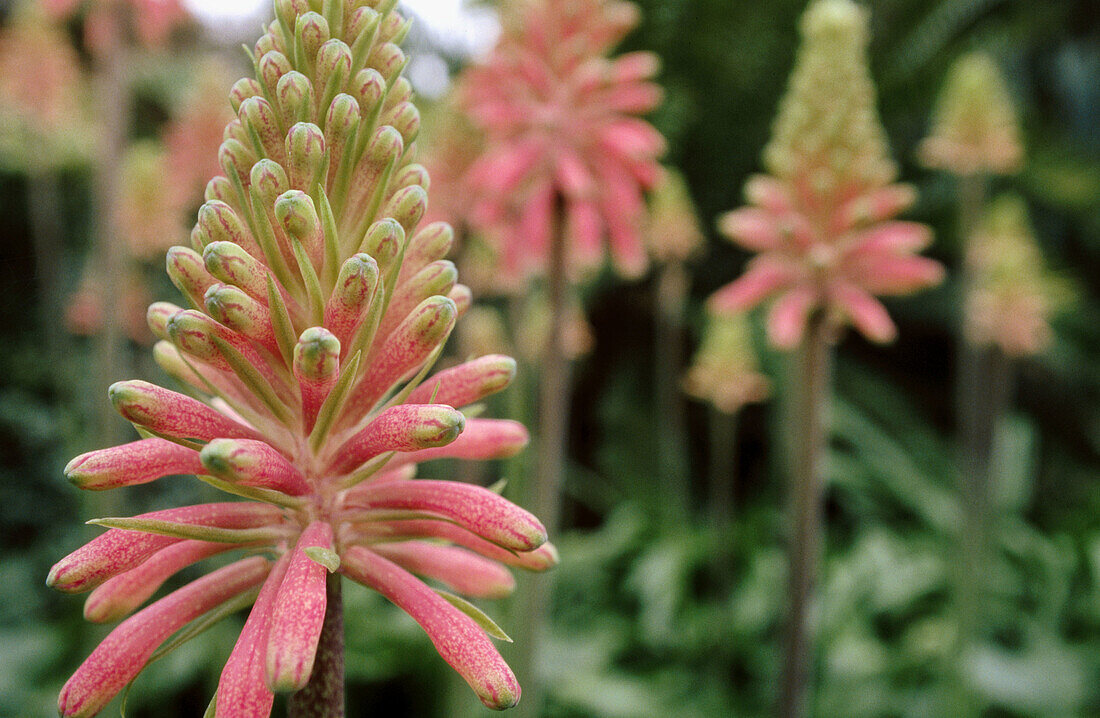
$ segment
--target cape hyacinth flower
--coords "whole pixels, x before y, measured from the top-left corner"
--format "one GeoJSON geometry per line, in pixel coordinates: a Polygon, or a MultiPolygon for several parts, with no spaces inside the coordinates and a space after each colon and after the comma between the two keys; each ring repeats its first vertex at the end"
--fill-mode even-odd
{"type": "Polygon", "coordinates": [[[605,238],[614,266],[624,275],[637,276],[647,267],[642,235],[645,216],[643,191],[655,186],[662,172],[656,160],[665,150],[664,138],[640,117],[660,103],[661,91],[650,79],[658,70],[658,59],[649,52],[631,52],[609,60],[606,55],[638,21],[638,11],[632,4],[618,0],[533,0],[521,8],[522,20],[507,25],[496,48],[485,61],[470,68],[460,81],[459,96],[474,124],[484,131],[486,151],[471,166],[466,178],[474,198],[467,222],[498,251],[503,282],[522,287],[527,279],[547,271],[551,241],[559,215],[567,238],[566,265],[573,274],[599,266],[603,262],[605,238]]]}
{"type": "Polygon", "coordinates": [[[986,54],[977,52],[963,56],[952,65],[934,112],[933,126],[930,135],[921,144],[918,151],[919,160],[929,168],[945,170],[961,176],[980,174],[1011,174],[1019,169],[1024,159],[1016,109],[1003,77],[995,61],[986,54]]]}
{"type": "Polygon", "coordinates": [[[159,366],[205,400],[145,382],[125,380],[110,387],[110,400],[143,437],[134,442],[77,456],[65,473],[80,488],[99,490],[146,483],[170,475],[188,474],[246,500],[171,508],[133,517],[96,520],[108,531],[57,562],[47,583],[66,592],[92,591],[84,608],[90,621],[123,620],[66,682],[58,701],[62,716],[92,716],[136,676],[165,639],[190,621],[252,601],[253,608],[221,675],[214,706],[215,716],[268,716],[275,691],[295,691],[309,681],[327,608],[326,574],[334,571],[381,593],[421,624],[441,655],[492,709],[516,704],[521,689],[482,626],[496,627],[465,599],[428,587],[422,577],[470,597],[506,595],[514,582],[505,565],[540,571],[557,562],[540,521],[488,489],[458,482],[414,479],[416,463],[440,458],[487,459],[511,456],[528,442],[527,432],[518,422],[467,417],[459,410],[508,385],[516,365],[505,355],[477,358],[423,379],[471,298],[446,259],[453,232],[443,223],[417,228],[426,208],[428,176],[411,158],[419,122],[399,45],[410,27],[389,2],[325,3],[323,15],[304,0],[277,0],[275,17],[254,48],[256,77],[238,80],[229,94],[238,118],[227,124],[219,154],[224,173],[210,180],[189,247],[175,246],[167,253],[167,271],[191,308],[158,301],[147,310],[159,366]],[[141,608],[174,573],[208,557],[243,548],[249,554],[141,608]]]}
{"type": "Polygon", "coordinates": [[[867,13],[849,0],[819,0],[804,13],[800,28],[803,40],[787,94],[781,103],[773,137],[763,156],[769,175],[751,177],[744,190],[750,206],[728,213],[719,219],[719,229],[737,244],[757,253],[743,275],[710,298],[711,311],[727,314],[743,311],[774,296],[767,323],[769,338],[779,348],[792,348],[800,342],[810,313],[823,310],[833,325],[851,324],[872,341],[892,341],[897,329],[876,295],[904,295],[942,281],[941,264],[913,254],[930,244],[931,234],[925,225],[891,220],[915,201],[915,191],[907,185],[893,184],[897,169],[888,156],[886,137],[875,108],[875,93],[866,62],[867,13]]]}
{"type": "Polygon", "coordinates": [[[1040,353],[1052,340],[1050,318],[1067,293],[1063,284],[1048,272],[1028,219],[1026,204],[1019,196],[1008,195],[995,200],[987,211],[983,221],[967,246],[966,263],[973,280],[965,301],[964,332],[968,341],[975,346],[996,346],[1008,357],[1021,357],[1040,353]]]}

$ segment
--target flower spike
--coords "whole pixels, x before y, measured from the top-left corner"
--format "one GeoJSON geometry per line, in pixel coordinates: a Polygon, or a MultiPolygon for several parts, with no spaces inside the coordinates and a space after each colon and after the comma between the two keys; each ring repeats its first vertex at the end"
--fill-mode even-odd
{"type": "MultiPolygon", "coordinates": [[[[125,619],[69,681],[58,702],[64,715],[91,716],[141,670],[167,636],[197,618],[203,624],[255,603],[221,675],[212,715],[263,718],[271,713],[275,691],[296,691],[289,701],[307,701],[317,687],[340,688],[326,627],[341,608],[334,584],[346,575],[387,595],[424,624],[444,659],[454,665],[488,706],[503,708],[518,701],[520,687],[481,629],[493,622],[457,596],[443,597],[413,573],[473,597],[503,597],[515,586],[506,565],[544,571],[558,561],[539,520],[487,489],[451,481],[415,479],[415,462],[444,457],[475,459],[510,456],[528,443],[527,430],[515,422],[469,418],[458,410],[508,386],[515,373],[515,361],[495,354],[431,375],[431,365],[473,299],[447,255],[455,236],[446,223],[423,224],[431,183],[426,168],[412,161],[421,121],[399,44],[410,28],[392,0],[311,3],[304,0],[275,0],[275,17],[252,48],[255,76],[235,82],[228,96],[237,115],[226,124],[217,158],[222,173],[209,180],[189,246],[169,249],[165,268],[186,299],[153,304],[146,315],[158,365],[189,387],[190,396],[139,380],[116,382],[109,391],[111,401],[143,438],[80,455],[64,471],[79,488],[99,490],[142,484],[175,474],[191,474],[234,500],[89,521],[108,530],[54,565],[47,583],[64,592],[92,591],[84,607],[89,621],[125,619]],[[264,554],[238,560],[142,608],[179,571],[222,552],[264,554]]],[[[635,127],[609,151],[629,155],[632,168],[657,144],[635,127]]],[[[621,68],[622,83],[633,86],[651,67],[635,58],[621,68]]]]}

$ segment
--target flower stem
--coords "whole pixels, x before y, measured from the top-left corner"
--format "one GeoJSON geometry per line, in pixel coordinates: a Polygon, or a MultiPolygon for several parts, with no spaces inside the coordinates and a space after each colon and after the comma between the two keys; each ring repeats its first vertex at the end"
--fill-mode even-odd
{"type": "MultiPolygon", "coordinates": [[[[549,325],[541,369],[539,388],[537,464],[528,494],[530,511],[541,519],[551,537],[556,535],[560,522],[562,489],[568,426],[570,385],[570,365],[565,353],[564,335],[568,285],[565,260],[566,244],[563,201],[559,196],[556,200],[547,271],[549,314],[549,325]]],[[[524,697],[516,709],[517,718],[541,716],[544,697],[537,670],[540,643],[546,632],[549,618],[552,573],[528,582],[517,595],[515,619],[520,631],[517,637],[519,656],[513,662],[518,677],[524,686],[524,697]]]]}
{"type": "MultiPolygon", "coordinates": [[[[996,426],[1010,403],[1012,380],[1011,364],[1006,356],[996,348],[982,348],[970,343],[960,327],[956,384],[956,407],[958,427],[959,459],[958,489],[963,515],[956,572],[956,615],[958,624],[950,671],[954,678],[953,714],[964,718],[981,714],[981,700],[968,685],[967,657],[972,647],[981,640],[984,586],[981,580],[986,571],[990,539],[990,470],[996,426]]],[[[984,178],[976,174],[961,177],[959,190],[960,212],[960,236],[965,258],[976,231],[985,196],[984,178]]],[[[975,280],[965,259],[962,274],[964,308],[974,288],[975,280]]]]}
{"type": "Polygon", "coordinates": [[[810,318],[805,338],[794,367],[796,373],[791,384],[795,393],[791,408],[795,414],[790,423],[796,445],[792,447],[794,459],[789,496],[790,525],[787,617],[778,713],[781,718],[796,718],[808,715],[813,678],[813,643],[809,618],[817,577],[822,535],[822,501],[824,486],[824,463],[827,435],[827,408],[831,370],[831,346],[828,321],[824,313],[819,311],[810,318]]]}
{"type": "Polygon", "coordinates": [[[709,413],[710,438],[709,476],[707,496],[708,513],[714,526],[719,527],[729,527],[733,522],[735,507],[734,495],[736,490],[738,414],[729,414],[711,406],[709,413]]]}
{"type": "Polygon", "coordinates": [[[345,654],[343,609],[341,583],[342,578],[339,573],[328,574],[326,585],[327,605],[313,670],[308,684],[302,689],[292,694],[288,701],[288,718],[343,718],[345,714],[345,654]]]}
{"type": "Polygon", "coordinates": [[[653,508],[665,526],[683,526],[687,517],[690,499],[690,489],[687,474],[687,460],[683,448],[686,444],[686,422],[680,382],[683,360],[683,315],[689,280],[686,270],[680,262],[670,261],[660,271],[657,282],[657,295],[655,301],[655,378],[656,416],[664,428],[656,436],[658,455],[658,480],[651,482],[653,490],[653,508]]]}

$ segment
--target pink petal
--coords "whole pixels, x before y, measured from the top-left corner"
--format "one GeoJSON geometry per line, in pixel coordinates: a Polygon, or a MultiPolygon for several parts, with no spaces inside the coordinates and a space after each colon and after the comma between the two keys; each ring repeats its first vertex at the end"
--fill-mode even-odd
{"type": "Polygon", "coordinates": [[[273,605],[290,561],[291,553],[287,552],[276,562],[264,583],[239,637],[221,673],[216,696],[215,718],[269,718],[275,696],[267,687],[265,675],[266,652],[273,605]]]}
{"type": "Polygon", "coordinates": [[[485,539],[511,550],[529,551],[543,544],[547,540],[546,528],[531,514],[483,487],[450,481],[417,480],[368,484],[348,500],[349,507],[369,509],[396,509],[429,514],[453,521],[485,539]]]}
{"type": "Polygon", "coordinates": [[[753,307],[775,292],[787,286],[797,278],[797,273],[791,267],[768,259],[763,255],[750,261],[748,268],[742,276],[716,291],[709,299],[707,303],[709,310],[717,314],[734,314],[743,312],[753,307]]]}
{"type": "Polygon", "coordinates": [[[893,341],[896,337],[896,328],[882,304],[864,291],[850,284],[837,284],[830,291],[834,303],[852,322],[855,327],[870,340],[882,343],[893,341]]]}
{"type": "Polygon", "coordinates": [[[159,438],[148,438],[122,445],[86,453],[72,459],[65,468],[65,476],[80,488],[99,490],[146,483],[167,475],[200,473],[203,469],[196,450],[159,438]]]}
{"type": "Polygon", "coordinates": [[[507,458],[513,456],[523,449],[529,442],[528,430],[521,423],[510,420],[504,420],[475,418],[466,420],[465,430],[451,443],[441,447],[423,449],[397,455],[387,464],[387,468],[395,468],[406,463],[416,463],[443,458],[454,458],[466,460],[486,460],[507,458]]]}
{"type": "Polygon", "coordinates": [[[719,231],[740,245],[750,250],[758,252],[779,249],[786,245],[785,238],[779,227],[779,221],[776,216],[764,210],[753,207],[746,207],[723,214],[718,221],[719,231]]]}
{"type": "Polygon", "coordinates": [[[913,205],[917,197],[915,190],[909,185],[893,184],[856,197],[845,204],[837,213],[838,229],[842,231],[854,226],[878,222],[893,217],[913,205]]]}
{"type": "Polygon", "coordinates": [[[244,439],[214,439],[201,450],[202,463],[209,472],[227,481],[245,486],[257,487],[277,491],[293,496],[300,496],[312,492],[312,487],[300,470],[280,452],[263,441],[244,439]]]}
{"type": "Polygon", "coordinates": [[[193,540],[183,540],[163,548],[138,566],[108,580],[93,591],[85,601],[84,615],[87,620],[98,623],[115,621],[130,613],[154,594],[167,579],[182,569],[208,557],[237,547],[233,545],[193,540]]]}
{"type": "Polygon", "coordinates": [[[745,184],[745,195],[749,203],[760,207],[774,216],[783,216],[793,212],[793,206],[788,186],[781,181],[766,175],[753,175],[745,184]]]}
{"type": "Polygon", "coordinates": [[[593,192],[593,177],[581,158],[573,151],[563,146],[558,152],[555,168],[555,178],[562,193],[568,197],[585,198],[593,192]]]}
{"type": "Polygon", "coordinates": [[[205,441],[220,437],[263,439],[257,432],[217,412],[206,404],[185,395],[139,380],[131,380],[113,384],[109,389],[109,395],[119,413],[129,421],[165,436],[179,438],[190,438],[205,441]]]}
{"type": "MultiPolygon", "coordinates": [[[[52,567],[47,580],[47,585],[62,591],[74,593],[92,589],[111,577],[129,570],[142,563],[158,551],[181,540],[171,537],[119,529],[110,529],[62,559],[52,567]]],[[[231,502],[189,506],[142,514],[138,518],[153,519],[224,528],[255,528],[281,520],[281,512],[277,507],[254,502],[231,502]]]]}
{"type": "Polygon", "coordinates": [[[413,451],[424,448],[443,446],[452,442],[461,434],[466,422],[464,415],[450,406],[438,404],[402,404],[385,409],[362,430],[348,440],[333,453],[334,458],[326,472],[338,475],[352,471],[366,461],[388,451],[413,451]]]}
{"type": "Polygon", "coordinates": [[[882,223],[862,232],[853,239],[855,249],[851,252],[856,255],[864,255],[884,253],[897,254],[918,252],[932,243],[932,233],[928,226],[915,222],[894,221],[882,223]]]}
{"type": "Polygon", "coordinates": [[[869,258],[859,263],[848,275],[868,292],[875,295],[904,295],[933,286],[941,282],[944,276],[943,266],[938,262],[928,258],[916,256],[886,256],[869,258]]]}
{"type": "Polygon", "coordinates": [[[423,302],[385,339],[377,353],[366,362],[367,372],[349,396],[348,406],[358,408],[349,418],[356,420],[372,408],[377,401],[397,382],[420,367],[450,333],[456,320],[457,309],[453,301],[443,297],[432,297],[423,302]]]}
{"type": "Polygon", "coordinates": [[[469,549],[481,555],[507,565],[534,571],[542,571],[557,565],[559,558],[556,548],[548,542],[533,550],[519,553],[504,549],[497,545],[479,537],[467,529],[450,522],[430,519],[410,519],[385,522],[372,522],[367,525],[367,530],[370,535],[384,540],[391,540],[405,538],[431,538],[442,539],[469,549]]]}
{"type": "Polygon", "coordinates": [[[371,546],[373,552],[394,562],[412,573],[441,582],[455,592],[468,596],[488,598],[503,598],[512,594],[516,583],[510,572],[498,563],[461,548],[430,543],[422,541],[406,541],[402,542],[382,543],[371,546]]]}
{"type": "Polygon", "coordinates": [[[265,558],[256,556],[229,565],[213,572],[164,597],[120,624],[102,641],[66,683],[59,696],[58,706],[61,716],[82,718],[95,715],[142,669],[155,649],[174,632],[190,621],[261,582],[269,571],[270,563],[265,558]]]}
{"type": "Polygon", "coordinates": [[[600,215],[599,206],[595,201],[575,199],[567,203],[567,230],[570,241],[570,259],[576,267],[585,268],[599,265],[603,258],[602,237],[604,222],[600,215]]]}
{"type": "Polygon", "coordinates": [[[410,394],[407,403],[412,404],[421,404],[434,403],[462,407],[475,403],[507,387],[514,378],[516,371],[516,361],[510,357],[497,354],[484,356],[436,373],[425,381],[410,394]]]}
{"type": "Polygon", "coordinates": [[[660,58],[652,52],[636,51],[619,55],[611,63],[611,78],[613,82],[634,82],[647,79],[657,74],[660,68],[660,58]]]}
{"type": "Polygon", "coordinates": [[[267,640],[265,672],[268,687],[273,691],[293,691],[303,688],[310,678],[327,606],[326,582],[327,570],[304,553],[307,548],[320,547],[332,550],[333,544],[333,533],[331,525],[322,521],[314,521],[303,531],[294,549],[283,580],[273,603],[267,640]]]}
{"type": "Polygon", "coordinates": [[[809,314],[818,301],[817,292],[813,288],[799,287],[789,291],[777,299],[769,311],[767,323],[768,334],[773,344],[778,348],[787,350],[792,349],[801,341],[809,314]]]}
{"type": "Polygon", "coordinates": [[[423,300],[436,295],[445,296],[454,285],[457,278],[457,271],[453,263],[448,260],[438,260],[425,266],[422,270],[402,284],[398,285],[394,291],[376,335],[376,339],[385,339],[423,300]]]}
{"type": "Polygon", "coordinates": [[[341,571],[353,579],[379,592],[411,616],[426,632],[442,658],[463,677],[487,707],[500,710],[514,706],[520,700],[520,687],[513,674],[482,629],[471,619],[410,574],[386,559],[362,547],[353,546],[347,549],[341,571]]]}

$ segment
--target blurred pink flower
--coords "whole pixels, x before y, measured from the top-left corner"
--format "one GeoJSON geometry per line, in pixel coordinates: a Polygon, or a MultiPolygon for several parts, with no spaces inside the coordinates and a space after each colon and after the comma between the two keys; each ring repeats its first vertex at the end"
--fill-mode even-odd
{"type": "Polygon", "coordinates": [[[189,21],[189,16],[181,0],[41,0],[42,7],[56,20],[67,20],[85,6],[84,31],[85,42],[92,51],[99,52],[116,46],[125,39],[118,36],[117,24],[112,15],[117,12],[123,13],[137,41],[145,47],[154,48],[163,46],[170,38],[172,32],[189,21]]]}
{"type": "Polygon", "coordinates": [[[81,75],[77,54],[61,30],[44,19],[34,7],[23,7],[0,34],[0,104],[5,110],[13,112],[19,120],[40,132],[55,132],[65,127],[75,126],[80,115],[81,75]]]}
{"type": "Polygon", "coordinates": [[[639,116],[658,106],[662,91],[649,80],[658,70],[658,58],[647,52],[633,52],[609,60],[606,55],[639,20],[635,6],[619,0],[534,0],[524,6],[520,20],[507,25],[497,47],[485,61],[470,68],[461,79],[458,93],[473,122],[485,132],[485,151],[472,165],[466,177],[473,196],[467,222],[498,251],[502,279],[516,286],[546,270],[551,234],[560,214],[568,240],[567,264],[573,274],[596,267],[603,261],[605,240],[616,268],[624,275],[637,276],[647,264],[642,236],[645,219],[644,191],[654,186],[662,174],[657,159],[665,150],[664,138],[639,116]]]}
{"type": "Polygon", "coordinates": [[[202,400],[143,381],[122,381],[110,387],[111,402],[144,438],[77,456],[64,470],[81,489],[104,490],[188,474],[243,500],[170,508],[137,516],[93,521],[109,530],[57,562],[47,583],[65,592],[91,591],[84,612],[93,621],[122,620],[64,685],[58,703],[62,716],[93,716],[139,673],[166,639],[189,622],[253,604],[250,614],[220,677],[214,716],[269,716],[276,691],[298,691],[310,680],[328,607],[328,573],[336,572],[385,596],[420,623],[440,654],[490,708],[505,709],[519,701],[520,685],[489,639],[499,632],[481,612],[459,596],[499,598],[513,591],[511,567],[542,571],[558,561],[539,519],[484,487],[452,481],[414,479],[417,463],[440,459],[482,460],[509,457],[527,445],[527,431],[519,422],[467,417],[460,410],[509,385],[516,362],[500,354],[481,357],[425,377],[471,299],[446,256],[454,234],[445,224],[420,225],[427,205],[426,174],[406,153],[420,119],[399,76],[405,56],[397,44],[409,27],[399,14],[363,3],[335,6],[337,35],[326,40],[328,21],[303,3],[279,3],[275,19],[255,46],[259,77],[239,80],[229,93],[238,117],[227,125],[219,153],[223,173],[210,180],[189,247],[174,246],[166,254],[167,273],[193,309],[157,301],[146,312],[158,365],[202,400]],[[140,608],[176,572],[214,555],[243,549],[246,555],[140,608]],[[308,56],[308,67],[287,59],[308,56]],[[372,128],[352,142],[359,126],[372,128]]]}
{"type": "Polygon", "coordinates": [[[764,153],[770,176],[755,176],[748,181],[745,192],[750,206],[725,214],[719,221],[719,229],[737,244],[757,253],[742,276],[710,297],[710,308],[717,313],[738,313],[774,296],[767,323],[769,338],[779,348],[792,348],[800,342],[810,313],[823,310],[835,325],[850,323],[872,341],[885,342],[894,339],[897,329],[876,296],[909,294],[942,281],[942,265],[914,254],[929,245],[932,235],[925,225],[891,220],[916,200],[914,189],[893,183],[897,170],[887,155],[886,139],[875,109],[875,96],[866,61],[867,23],[865,12],[849,0],[818,0],[804,15],[801,29],[804,40],[787,93],[782,102],[774,136],[764,153]]]}

